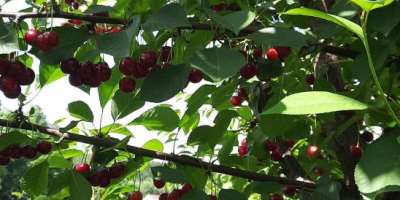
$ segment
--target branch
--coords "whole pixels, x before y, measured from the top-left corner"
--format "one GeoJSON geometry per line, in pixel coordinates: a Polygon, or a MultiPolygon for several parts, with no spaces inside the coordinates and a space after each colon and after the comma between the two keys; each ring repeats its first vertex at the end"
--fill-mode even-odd
{"type": "MultiPolygon", "coordinates": [[[[308,190],[312,190],[317,188],[317,184],[299,181],[257,173],[236,169],[224,166],[207,163],[192,157],[186,156],[182,156],[149,150],[128,145],[126,148],[128,152],[142,156],[153,158],[161,160],[167,160],[176,163],[203,169],[206,167],[213,172],[239,177],[255,181],[272,181],[280,183],[284,185],[295,187],[303,187],[308,190]]],[[[32,126],[38,131],[42,133],[60,138],[62,137],[66,140],[75,141],[106,148],[115,146],[117,143],[113,141],[107,139],[101,138],[91,137],[70,133],[66,133],[64,134],[55,129],[39,125],[32,124],[25,122],[21,124],[17,122],[0,119],[0,126],[5,126],[13,128],[28,130],[32,130],[32,126]]]]}
{"type": "MultiPolygon", "coordinates": [[[[124,21],[123,19],[109,18],[96,16],[77,14],[62,12],[53,12],[53,18],[59,18],[70,19],[81,20],[94,23],[122,24],[130,24],[130,21],[124,21]]],[[[0,17],[5,17],[14,18],[19,25],[24,19],[35,18],[46,18],[50,17],[50,14],[44,13],[27,12],[23,13],[16,13],[0,12],[0,17]]],[[[332,54],[353,59],[357,57],[360,53],[349,49],[327,45],[320,51],[332,54]]],[[[212,31],[222,27],[221,26],[212,24],[191,22],[191,26],[184,27],[180,27],[176,28],[178,29],[205,30],[212,31]]],[[[248,27],[241,30],[240,34],[248,35],[257,31],[260,30],[260,27],[248,27]]]]}

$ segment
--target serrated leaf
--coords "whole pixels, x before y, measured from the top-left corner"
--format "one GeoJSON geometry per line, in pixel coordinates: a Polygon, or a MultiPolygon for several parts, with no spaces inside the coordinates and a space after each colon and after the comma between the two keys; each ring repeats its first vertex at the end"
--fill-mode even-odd
{"type": "Polygon", "coordinates": [[[172,3],[167,5],[166,5],[156,12],[152,14],[150,18],[142,25],[143,29],[147,32],[150,32],[160,30],[172,29],[178,27],[190,27],[191,25],[188,20],[187,15],[185,11],[181,5],[176,3],[172,3]]]}
{"type": "Polygon", "coordinates": [[[154,178],[159,180],[163,180],[164,182],[175,183],[179,183],[183,184],[187,182],[187,180],[185,172],[183,170],[173,169],[166,167],[161,166],[159,167],[152,167],[151,170],[154,178]]]}
{"type": "Polygon", "coordinates": [[[69,104],[67,109],[71,116],[72,116],[87,122],[93,122],[94,118],[93,114],[90,108],[85,102],[81,101],[76,101],[69,104]]]}
{"type": "Polygon", "coordinates": [[[115,133],[128,136],[133,136],[132,132],[125,126],[124,126],[120,124],[114,123],[116,124],[111,124],[106,126],[102,128],[101,127],[101,132],[104,133],[115,133]]]}
{"type": "Polygon", "coordinates": [[[190,64],[195,68],[200,70],[206,74],[214,81],[220,81],[224,79],[235,75],[240,69],[240,68],[244,66],[246,62],[244,56],[238,52],[230,49],[216,48],[205,49],[195,52],[191,60],[190,59],[190,64]]]}
{"type": "Polygon", "coordinates": [[[247,198],[241,193],[235,190],[229,189],[222,189],[219,194],[218,197],[219,200],[233,200],[231,199],[240,200],[247,200],[247,198]]]}
{"type": "Polygon", "coordinates": [[[140,116],[132,121],[129,125],[142,125],[146,127],[149,131],[156,130],[169,132],[172,131],[179,126],[179,118],[176,112],[170,108],[158,106],[151,109],[145,112],[140,116]]]}
{"type": "Polygon", "coordinates": [[[340,200],[340,196],[339,193],[342,187],[340,183],[339,182],[335,182],[331,181],[326,183],[325,183],[320,186],[316,189],[314,191],[312,196],[312,200],[318,200],[322,199],[331,200],[340,200]]]}
{"type": "Polygon", "coordinates": [[[248,27],[254,20],[256,16],[253,12],[247,11],[239,11],[222,16],[218,15],[220,14],[215,13],[210,9],[205,9],[210,18],[214,20],[219,24],[235,33],[237,35],[238,35],[240,31],[244,28],[248,27]]]}
{"type": "Polygon", "coordinates": [[[12,131],[5,134],[1,137],[0,147],[0,151],[2,151],[7,148],[13,145],[18,145],[29,139],[30,138],[26,135],[18,131],[12,131]]]}
{"type": "Polygon", "coordinates": [[[32,198],[38,197],[41,194],[48,188],[48,165],[47,160],[43,162],[34,166],[27,171],[23,176],[21,180],[21,188],[32,198]]]}
{"type": "Polygon", "coordinates": [[[124,93],[119,90],[117,90],[114,95],[112,101],[112,116],[114,120],[117,120],[125,117],[128,115],[144,106],[145,102],[141,101],[140,99],[139,92],[137,91],[128,94],[124,93]]]}
{"type": "Polygon", "coordinates": [[[248,38],[255,41],[256,42],[268,45],[281,46],[285,46],[298,47],[307,46],[306,36],[292,29],[284,27],[269,27],[257,31],[253,33],[246,37],[248,38]]]}
{"type": "Polygon", "coordinates": [[[353,32],[354,33],[363,40],[365,39],[363,35],[363,32],[361,26],[351,21],[344,18],[329,14],[316,10],[305,8],[295,8],[280,14],[287,15],[299,15],[306,16],[315,17],[327,20],[334,23],[339,25],[353,32]]]}
{"type": "Polygon", "coordinates": [[[354,99],[344,96],[332,93],[320,91],[312,91],[310,92],[303,92],[294,94],[286,97],[279,102],[271,108],[263,112],[262,114],[277,114],[294,115],[315,114],[333,112],[337,111],[352,110],[363,110],[368,109],[367,105],[354,99]]]}
{"type": "Polygon", "coordinates": [[[69,188],[70,196],[71,200],[90,200],[92,196],[92,187],[86,179],[80,174],[74,170],[71,170],[70,173],[71,175],[69,181],[69,188]]]}
{"type": "Polygon", "coordinates": [[[100,102],[101,108],[104,108],[108,101],[112,99],[115,93],[118,89],[119,85],[119,81],[122,77],[122,73],[119,71],[118,67],[115,67],[111,68],[112,72],[111,79],[106,82],[101,83],[101,84],[98,89],[99,98],[100,102]]]}
{"type": "Polygon", "coordinates": [[[203,191],[197,188],[194,188],[192,189],[188,192],[184,194],[185,195],[180,198],[182,200],[210,200],[210,197],[203,191]]]}
{"type": "Polygon", "coordinates": [[[154,102],[155,103],[159,103],[170,99],[176,95],[185,88],[187,84],[189,73],[189,68],[186,64],[182,64],[159,70],[153,73],[148,77],[144,80],[140,93],[140,99],[144,101],[154,102]]]}

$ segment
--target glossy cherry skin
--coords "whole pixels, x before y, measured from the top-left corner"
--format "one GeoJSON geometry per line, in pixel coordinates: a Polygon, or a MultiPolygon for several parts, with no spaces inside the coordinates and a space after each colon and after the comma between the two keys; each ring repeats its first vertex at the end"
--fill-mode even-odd
{"type": "Polygon", "coordinates": [[[242,147],[247,149],[247,144],[246,140],[242,140],[241,143],[241,145],[242,147]]]}
{"type": "Polygon", "coordinates": [[[129,196],[131,197],[126,199],[129,200],[142,200],[143,199],[143,195],[142,194],[140,191],[135,191],[129,196]]]}
{"type": "Polygon", "coordinates": [[[363,149],[360,147],[352,145],[351,147],[350,145],[350,152],[352,157],[355,158],[361,158],[361,157],[363,153],[363,149]]]}
{"type": "Polygon", "coordinates": [[[100,174],[99,181],[99,187],[104,188],[108,187],[110,185],[111,181],[111,180],[107,173],[103,174],[100,174]]]}
{"type": "Polygon", "coordinates": [[[112,72],[107,63],[103,62],[99,63],[98,62],[95,66],[95,71],[97,80],[102,81],[100,82],[105,82],[109,80],[111,78],[112,72]]]}
{"type": "Polygon", "coordinates": [[[23,151],[21,147],[19,146],[12,146],[11,148],[10,146],[9,153],[9,157],[14,159],[18,159],[22,157],[23,151]]]}
{"type": "Polygon", "coordinates": [[[247,149],[242,147],[243,146],[239,146],[238,148],[238,152],[241,157],[244,157],[247,153],[247,149]]]}
{"type": "Polygon", "coordinates": [[[270,140],[266,140],[265,142],[265,146],[266,150],[271,151],[271,152],[275,150],[277,147],[277,145],[275,141],[270,140]]]}
{"type": "Polygon", "coordinates": [[[58,35],[56,32],[52,31],[48,32],[46,32],[42,34],[39,35],[36,40],[36,43],[38,47],[41,51],[48,51],[53,48],[57,46],[59,41],[58,35]]]}
{"type": "Polygon", "coordinates": [[[85,172],[83,173],[87,172],[90,172],[91,168],[89,164],[85,163],[79,163],[74,166],[74,170],[78,171],[79,172],[85,172]]]}
{"type": "Polygon", "coordinates": [[[17,82],[21,85],[29,85],[33,83],[35,79],[35,73],[31,68],[27,68],[25,74],[20,77],[17,78],[17,82]]]}
{"type": "Polygon", "coordinates": [[[133,58],[129,57],[125,57],[121,59],[119,63],[119,69],[123,75],[129,76],[132,75],[135,71],[135,67],[136,69],[138,64],[133,58]]]}
{"type": "Polygon", "coordinates": [[[173,59],[174,53],[173,55],[172,48],[169,46],[162,46],[164,47],[160,47],[158,53],[159,59],[164,62],[169,62],[173,59]]]}
{"type": "Polygon", "coordinates": [[[71,74],[69,77],[69,83],[73,86],[78,87],[84,84],[84,79],[81,75],[80,73],[76,74],[71,74]]]}
{"type": "Polygon", "coordinates": [[[271,156],[271,160],[276,161],[276,162],[282,160],[282,155],[280,151],[281,150],[275,149],[276,150],[272,151],[271,156]]]}
{"type": "Polygon", "coordinates": [[[291,52],[291,47],[281,46],[274,46],[274,48],[277,52],[280,58],[284,58],[289,56],[291,52]]]}
{"type": "Polygon", "coordinates": [[[153,179],[153,185],[157,188],[159,189],[164,187],[165,186],[165,182],[161,180],[153,179]]]}
{"type": "Polygon", "coordinates": [[[191,185],[187,183],[183,185],[181,190],[181,194],[183,195],[187,193],[188,192],[193,189],[192,185],[191,185]]]}
{"type": "MultiPolygon", "coordinates": [[[[318,151],[319,147],[314,145],[312,145],[308,147],[308,155],[311,157],[313,157],[316,152],[318,151]]],[[[318,154],[317,157],[318,159],[322,159],[322,154],[318,154]]]]}
{"type": "Polygon", "coordinates": [[[27,67],[23,63],[18,60],[15,60],[11,62],[11,66],[8,71],[7,76],[13,77],[15,79],[21,78],[25,75],[27,71],[27,67]]]}
{"type": "Polygon", "coordinates": [[[231,99],[231,104],[234,106],[241,106],[242,102],[242,101],[241,97],[237,96],[232,96],[231,99]]]}
{"type": "Polygon", "coordinates": [[[37,154],[37,150],[36,148],[31,146],[32,145],[25,145],[22,149],[22,154],[25,158],[30,159],[31,159],[35,158],[37,154]]]}
{"type": "Polygon", "coordinates": [[[140,63],[137,65],[137,69],[136,67],[135,70],[133,74],[134,77],[137,78],[141,79],[146,78],[149,74],[149,69],[142,65],[142,63],[140,63]]]}
{"type": "Polygon", "coordinates": [[[248,96],[247,92],[245,88],[239,88],[238,92],[238,96],[242,98],[244,98],[248,97],[248,96]]]}
{"type": "Polygon", "coordinates": [[[100,175],[97,173],[92,175],[88,177],[87,178],[88,182],[94,187],[96,187],[100,185],[100,175]]]}
{"type": "Polygon", "coordinates": [[[149,73],[153,73],[157,71],[161,70],[161,66],[157,64],[153,66],[154,67],[149,68],[149,73]]]}
{"type": "Polygon", "coordinates": [[[153,67],[157,62],[157,54],[153,51],[145,51],[140,54],[140,63],[143,67],[148,68],[153,67]]]}
{"type": "Polygon", "coordinates": [[[46,141],[40,140],[42,141],[38,141],[37,146],[37,148],[36,146],[38,152],[42,154],[47,154],[51,152],[52,148],[52,143],[48,142],[50,141],[46,141]]]}
{"type": "Polygon", "coordinates": [[[191,69],[189,72],[189,81],[193,83],[197,83],[199,82],[203,79],[203,75],[201,71],[196,69],[191,69]]]}
{"type": "Polygon", "coordinates": [[[3,93],[6,97],[10,99],[14,99],[18,98],[21,94],[21,87],[18,83],[15,88],[11,91],[9,92],[5,92],[3,93]]]}
{"type": "Polygon", "coordinates": [[[124,78],[120,79],[119,83],[119,87],[121,91],[125,93],[129,93],[133,92],[136,88],[136,83],[135,79],[134,79],[127,77],[122,77],[124,78]]]}
{"type": "Polygon", "coordinates": [[[242,77],[243,78],[247,80],[252,78],[256,75],[257,71],[257,68],[255,64],[253,63],[248,63],[246,64],[241,68],[239,72],[242,77]]]}
{"type": "Polygon", "coordinates": [[[112,179],[117,179],[121,177],[122,177],[124,171],[124,167],[122,163],[118,163],[113,166],[109,168],[108,168],[107,172],[111,180],[112,179]]]}
{"type": "Polygon", "coordinates": [[[313,74],[310,74],[306,75],[306,81],[309,85],[313,85],[314,83],[315,78],[313,74]]]}
{"type": "Polygon", "coordinates": [[[270,196],[270,200],[284,200],[282,195],[276,194],[274,194],[270,196]]]}
{"type": "Polygon", "coordinates": [[[262,47],[257,47],[253,49],[253,57],[257,59],[262,57],[262,47]]]}
{"type": "Polygon", "coordinates": [[[78,74],[79,72],[81,67],[78,60],[72,57],[66,60],[62,61],[60,67],[62,72],[66,74],[78,74]]]}
{"type": "Polygon", "coordinates": [[[278,53],[274,48],[271,48],[267,49],[266,53],[268,60],[274,61],[278,59],[278,53]]]}
{"type": "Polygon", "coordinates": [[[40,31],[35,29],[31,29],[27,30],[24,36],[24,39],[26,43],[32,45],[37,37],[40,33],[40,31]]]}
{"type": "Polygon", "coordinates": [[[168,195],[167,200],[178,200],[180,197],[180,191],[176,189],[175,189],[168,195]]]}
{"type": "Polygon", "coordinates": [[[87,62],[86,62],[82,64],[80,69],[79,71],[80,75],[84,78],[88,78],[96,76],[95,75],[95,67],[93,63],[89,61],[87,62]]]}

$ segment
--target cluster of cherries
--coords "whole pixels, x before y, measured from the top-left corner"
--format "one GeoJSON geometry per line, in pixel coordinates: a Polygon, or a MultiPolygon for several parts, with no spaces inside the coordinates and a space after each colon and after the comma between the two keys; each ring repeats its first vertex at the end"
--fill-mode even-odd
{"type": "Polygon", "coordinates": [[[36,42],[37,47],[42,51],[46,52],[53,48],[57,46],[59,41],[58,35],[56,32],[52,31],[48,31],[41,34],[39,30],[34,29],[31,29],[27,30],[24,36],[24,39],[27,44],[32,45],[36,42]]]}
{"type": "Polygon", "coordinates": [[[13,99],[18,98],[21,93],[21,86],[29,85],[33,83],[35,79],[35,73],[31,68],[27,68],[23,63],[17,60],[10,61],[8,60],[0,59],[0,89],[4,94],[8,98],[13,99]]]}
{"type": "Polygon", "coordinates": [[[224,3],[219,4],[213,5],[212,9],[214,10],[212,11],[216,13],[224,10],[234,11],[238,11],[238,5],[235,3],[228,4],[224,3]]]}
{"type": "Polygon", "coordinates": [[[112,72],[110,68],[106,62],[99,62],[94,64],[89,61],[84,63],[80,63],[77,59],[71,57],[68,59],[61,62],[60,67],[62,72],[69,75],[69,83],[73,86],[77,87],[83,85],[83,84],[87,85],[91,87],[99,87],[102,82],[106,82],[111,78],[112,72]]]}
{"type": "MultiPolygon", "coordinates": [[[[32,145],[16,146],[12,146],[0,152],[0,166],[6,166],[11,163],[11,159],[19,159],[23,157],[27,159],[33,159],[37,156],[38,152],[42,154],[48,154],[52,149],[52,144],[47,141],[41,140],[37,142],[37,146],[36,147],[30,146],[32,145]]],[[[3,138],[4,134],[5,133],[0,133],[0,142],[2,136],[3,138]]]]}
{"type": "MultiPolygon", "coordinates": [[[[92,174],[86,178],[90,184],[94,187],[100,187],[105,188],[109,186],[111,182],[111,180],[120,178],[123,175],[125,167],[123,163],[119,162],[114,164],[114,165],[99,172],[92,174]]],[[[74,166],[75,170],[79,172],[85,173],[89,173],[91,172],[91,168],[89,164],[85,163],[79,163],[74,166]]]]}
{"type": "Polygon", "coordinates": [[[72,0],[64,0],[65,4],[66,4],[75,10],[78,10],[80,6],[80,5],[83,3],[78,1],[72,0]]]}

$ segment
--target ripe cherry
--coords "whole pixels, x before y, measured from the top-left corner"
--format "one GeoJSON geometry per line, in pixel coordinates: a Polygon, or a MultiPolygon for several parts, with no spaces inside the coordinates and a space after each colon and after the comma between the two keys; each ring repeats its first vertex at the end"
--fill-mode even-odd
{"type": "Polygon", "coordinates": [[[107,63],[104,62],[100,62],[95,65],[95,71],[97,80],[102,81],[100,82],[105,82],[109,80],[111,78],[112,72],[107,63]]]}
{"type": "Polygon", "coordinates": [[[139,191],[134,191],[133,193],[128,196],[127,200],[142,200],[143,198],[143,196],[141,192],[139,191]]]}
{"type": "Polygon", "coordinates": [[[68,22],[77,26],[79,26],[83,24],[83,21],[81,20],[70,19],[69,21],[68,19],[68,22]]]}
{"type": "Polygon", "coordinates": [[[320,167],[315,167],[314,172],[316,175],[321,176],[325,173],[324,172],[320,167]]]}
{"type": "Polygon", "coordinates": [[[162,193],[161,195],[160,193],[159,200],[167,200],[168,198],[168,194],[166,193],[162,193]]]}
{"type": "Polygon", "coordinates": [[[153,66],[154,67],[149,68],[149,73],[153,73],[161,69],[161,66],[157,64],[153,66]]]}
{"type": "Polygon", "coordinates": [[[24,36],[24,39],[26,43],[32,45],[37,37],[40,33],[40,31],[35,29],[31,29],[27,30],[24,36]]]}
{"type": "Polygon", "coordinates": [[[157,54],[153,51],[145,51],[140,54],[140,63],[143,67],[148,68],[153,67],[157,62],[157,54]]]}
{"type": "Polygon", "coordinates": [[[91,168],[89,164],[85,163],[79,163],[74,166],[74,170],[78,171],[79,172],[85,172],[83,173],[87,172],[90,172],[91,168]]]}
{"type": "Polygon", "coordinates": [[[248,63],[246,64],[241,68],[239,72],[242,77],[243,78],[247,80],[252,78],[256,75],[257,71],[257,68],[255,64],[253,63],[248,63]]]}
{"type": "Polygon", "coordinates": [[[143,63],[138,63],[137,68],[135,68],[134,74],[133,72],[134,77],[141,79],[145,78],[149,75],[149,71],[148,68],[145,67],[141,64],[143,63]]]}
{"type": "Polygon", "coordinates": [[[61,27],[73,27],[73,25],[69,23],[63,23],[62,22],[61,27]]]}
{"type": "Polygon", "coordinates": [[[372,133],[368,131],[364,131],[362,135],[360,136],[362,137],[364,141],[369,142],[373,141],[374,138],[372,133]]]}
{"type": "Polygon", "coordinates": [[[17,60],[15,60],[11,62],[11,67],[9,68],[7,76],[13,77],[13,78],[17,80],[19,78],[20,78],[25,75],[27,71],[27,67],[21,62],[17,60]]]}
{"type": "Polygon", "coordinates": [[[129,76],[132,75],[137,67],[138,64],[133,58],[129,57],[125,57],[121,59],[119,63],[119,69],[123,75],[129,76]]]}
{"type": "Polygon", "coordinates": [[[4,94],[7,98],[11,99],[15,99],[19,97],[21,93],[21,87],[18,83],[15,88],[12,91],[8,92],[4,92],[4,94]]]}
{"type": "Polygon", "coordinates": [[[88,182],[94,187],[96,187],[100,185],[100,175],[97,173],[92,175],[88,177],[87,178],[88,182]]]}
{"type": "Polygon", "coordinates": [[[84,63],[81,66],[81,67],[79,71],[80,75],[84,78],[89,78],[95,76],[95,67],[93,63],[89,61],[84,63]]]}
{"type": "Polygon", "coordinates": [[[99,86],[100,86],[101,82],[102,81],[97,80],[97,79],[96,77],[92,77],[84,80],[84,84],[89,86],[93,88],[95,88],[99,86]]]}
{"type": "Polygon", "coordinates": [[[266,140],[265,142],[265,146],[266,150],[271,151],[271,152],[275,150],[277,147],[277,145],[275,141],[270,140],[266,140]]]}
{"type": "Polygon", "coordinates": [[[276,194],[274,194],[270,196],[270,200],[284,200],[282,195],[276,194]]]}
{"type": "Polygon", "coordinates": [[[8,72],[11,67],[11,63],[7,60],[3,59],[0,59],[0,75],[4,75],[8,73],[8,72]]]}
{"type": "Polygon", "coordinates": [[[79,73],[75,74],[71,74],[69,77],[69,83],[73,86],[78,87],[84,84],[84,78],[80,75],[82,74],[79,73]]]}
{"type": "Polygon", "coordinates": [[[175,189],[168,195],[167,200],[178,200],[180,197],[180,191],[176,189],[175,189]]]}
{"type": "Polygon", "coordinates": [[[315,78],[313,74],[310,74],[306,75],[306,81],[309,85],[313,85],[314,83],[315,78]]]}
{"type": "Polygon", "coordinates": [[[80,5],[78,2],[75,2],[72,7],[73,7],[74,10],[78,10],[80,5]]]}
{"type": "Polygon", "coordinates": [[[17,82],[21,85],[29,85],[33,83],[35,79],[35,73],[31,68],[27,68],[25,74],[19,77],[17,77],[17,82]]]}
{"type": "Polygon", "coordinates": [[[211,199],[209,200],[217,200],[219,199],[215,196],[213,195],[209,195],[207,196],[211,199]]]}
{"type": "Polygon", "coordinates": [[[124,171],[124,167],[122,163],[118,163],[113,166],[109,168],[108,168],[107,172],[111,180],[112,179],[117,179],[121,177],[122,177],[124,171]]]}
{"type": "Polygon", "coordinates": [[[242,98],[244,98],[248,97],[248,96],[247,92],[245,88],[239,88],[238,92],[238,96],[242,98]]]}
{"type": "Polygon", "coordinates": [[[280,151],[281,150],[275,149],[276,150],[272,151],[271,156],[271,160],[276,161],[280,161],[282,159],[282,155],[280,151]]]}
{"type": "Polygon", "coordinates": [[[255,59],[261,58],[262,56],[262,47],[257,47],[253,49],[253,55],[255,59]]]}
{"type": "Polygon", "coordinates": [[[239,146],[238,148],[238,152],[241,157],[242,157],[246,156],[247,152],[247,149],[242,146],[239,146]]]}
{"type": "Polygon", "coordinates": [[[56,32],[50,31],[51,32],[46,32],[37,36],[36,43],[38,47],[41,51],[48,51],[53,48],[57,46],[59,41],[58,35],[56,32]]]}
{"type": "Polygon", "coordinates": [[[231,104],[234,106],[241,106],[242,102],[242,99],[238,96],[232,96],[231,99],[231,104]]]}
{"type": "Polygon", "coordinates": [[[196,69],[191,69],[189,72],[189,81],[193,83],[197,83],[199,82],[203,79],[203,75],[201,71],[196,69]]]}
{"type": "Polygon", "coordinates": [[[247,149],[247,144],[246,140],[242,140],[241,143],[241,145],[242,147],[247,149]]]}
{"type": "Polygon", "coordinates": [[[14,78],[7,76],[1,76],[0,79],[0,90],[4,92],[10,92],[16,88],[17,84],[16,80],[14,78]]]}
{"type": "Polygon", "coordinates": [[[298,193],[298,190],[296,188],[288,187],[283,187],[282,189],[282,193],[287,196],[292,197],[297,193],[298,193]]]}
{"type": "Polygon", "coordinates": [[[2,157],[6,158],[10,157],[10,149],[8,148],[6,149],[4,149],[4,150],[0,152],[0,157],[2,157]]]}
{"type": "Polygon", "coordinates": [[[174,53],[173,55],[172,48],[169,46],[162,46],[164,47],[160,47],[158,51],[158,55],[160,60],[164,62],[169,62],[173,59],[174,53]]]}
{"type": "Polygon", "coordinates": [[[100,173],[99,180],[99,187],[104,188],[108,187],[110,185],[111,181],[111,180],[107,173],[100,173]]]}
{"type": "Polygon", "coordinates": [[[287,139],[285,142],[286,147],[291,148],[297,143],[293,140],[287,139]]]}
{"type": "Polygon", "coordinates": [[[355,158],[361,158],[361,157],[363,153],[363,149],[360,147],[352,145],[351,147],[350,145],[350,152],[352,157],[355,158]]]}
{"type": "Polygon", "coordinates": [[[110,33],[114,33],[121,32],[123,29],[123,27],[114,27],[108,32],[110,33]]]}
{"type": "Polygon", "coordinates": [[[130,93],[134,91],[136,87],[136,83],[135,79],[134,79],[127,77],[122,77],[124,78],[120,79],[119,83],[119,87],[122,92],[126,93],[130,93]]]}
{"type": "Polygon", "coordinates": [[[37,150],[36,148],[31,146],[32,145],[25,145],[22,149],[22,154],[25,158],[30,159],[31,159],[35,158],[37,154],[37,150]]]}
{"type": "MultiPolygon", "coordinates": [[[[316,152],[318,151],[319,147],[314,145],[312,145],[308,147],[308,155],[311,157],[313,157],[316,152]]],[[[318,159],[322,159],[322,157],[323,159],[322,154],[319,153],[317,156],[318,159]]]]}
{"type": "Polygon", "coordinates": [[[215,12],[216,13],[221,11],[226,10],[226,9],[228,6],[228,4],[224,3],[220,3],[222,4],[217,4],[213,6],[213,12],[215,12]]]}
{"type": "Polygon", "coordinates": [[[72,5],[72,4],[74,0],[64,0],[64,2],[68,5],[72,5]]]}
{"type": "Polygon", "coordinates": [[[10,164],[11,160],[9,157],[0,157],[0,166],[8,166],[6,165],[10,164]]]}
{"type": "Polygon", "coordinates": [[[283,46],[275,46],[274,48],[277,52],[280,58],[284,58],[290,55],[291,51],[291,47],[283,46]]]}
{"type": "Polygon", "coordinates": [[[156,188],[160,188],[159,189],[164,187],[165,186],[165,182],[161,180],[153,179],[153,184],[156,188]]]}
{"type": "Polygon", "coordinates": [[[36,146],[38,152],[42,154],[48,154],[52,149],[52,144],[50,142],[41,140],[42,141],[38,141],[37,146],[37,148],[36,146]]]}
{"type": "Polygon", "coordinates": [[[80,70],[81,67],[78,60],[72,57],[66,60],[62,61],[60,67],[62,72],[66,74],[78,74],[80,70]]]}
{"type": "Polygon", "coordinates": [[[274,61],[278,59],[278,53],[274,48],[271,48],[267,49],[266,53],[268,60],[274,61]]]}
{"type": "Polygon", "coordinates": [[[18,159],[22,157],[22,152],[23,152],[21,147],[19,146],[13,146],[9,148],[9,157],[14,159],[18,159]]]}
{"type": "Polygon", "coordinates": [[[238,11],[238,4],[236,3],[233,3],[229,4],[226,8],[226,10],[234,11],[238,11]]]}
{"type": "Polygon", "coordinates": [[[183,185],[181,191],[181,195],[182,193],[181,197],[182,196],[191,190],[193,189],[192,185],[191,185],[187,183],[183,185]]]}

